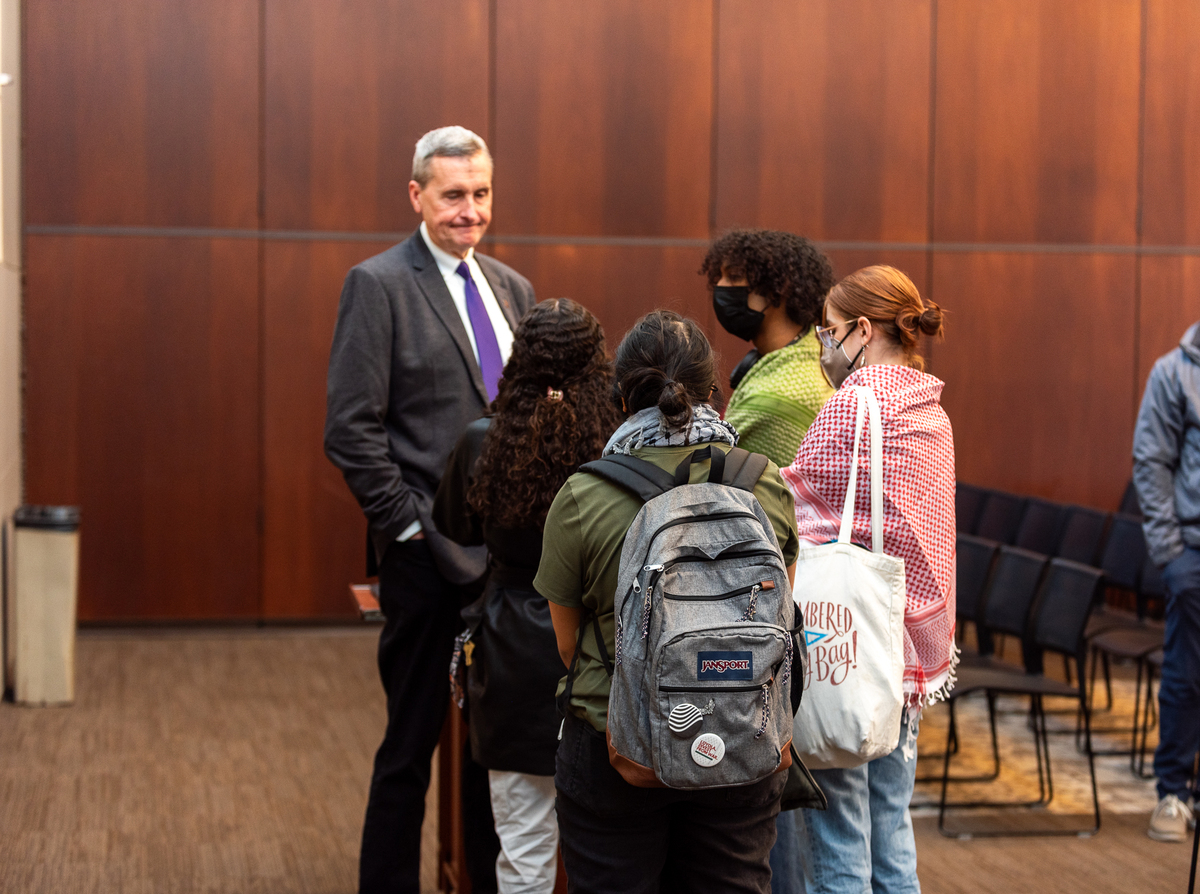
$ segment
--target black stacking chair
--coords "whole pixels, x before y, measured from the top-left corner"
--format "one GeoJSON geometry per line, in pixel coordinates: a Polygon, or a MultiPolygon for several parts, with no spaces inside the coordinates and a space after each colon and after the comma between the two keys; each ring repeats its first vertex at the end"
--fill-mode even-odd
{"type": "Polygon", "coordinates": [[[1023,514],[1014,539],[1014,546],[1049,556],[1055,556],[1061,540],[1068,507],[1042,499],[1030,499],[1023,514]]]}
{"type": "Polygon", "coordinates": [[[1027,498],[992,490],[987,496],[974,532],[977,536],[1004,544],[1013,545],[1027,502],[1027,498]]]}
{"type": "Polygon", "coordinates": [[[1130,480],[1127,485],[1123,494],[1118,511],[1119,513],[1138,517],[1142,517],[1142,513],[1134,481],[1130,480]]]}
{"type": "Polygon", "coordinates": [[[1139,612],[1143,617],[1147,613],[1149,602],[1154,601],[1166,602],[1166,591],[1160,570],[1147,553],[1143,567],[1138,589],[1138,600],[1139,612]]]}
{"type": "MultiPolygon", "coordinates": [[[[1095,680],[1097,664],[1103,665],[1106,693],[1106,711],[1112,708],[1110,661],[1114,659],[1134,662],[1137,670],[1136,691],[1140,697],[1143,679],[1148,673],[1147,658],[1162,646],[1164,633],[1161,626],[1146,622],[1147,601],[1142,595],[1140,586],[1147,555],[1141,520],[1129,515],[1115,515],[1101,560],[1106,585],[1135,593],[1137,609],[1135,614],[1100,607],[1094,610],[1086,630],[1092,655],[1090,708],[1094,703],[1095,680]]],[[[1138,705],[1136,699],[1132,725],[1127,728],[1109,728],[1102,731],[1108,733],[1130,733],[1133,737],[1129,749],[1112,749],[1095,753],[1105,755],[1131,755],[1131,765],[1136,754],[1139,729],[1138,705]]]]}
{"type": "Polygon", "coordinates": [[[1000,545],[994,542],[960,532],[957,537],[956,590],[956,609],[957,627],[961,633],[964,622],[973,625],[975,629],[977,648],[974,652],[963,651],[960,660],[970,663],[975,662],[981,656],[991,656],[994,649],[990,632],[983,623],[982,610],[985,604],[985,593],[989,578],[1000,545]]]}
{"type": "MultiPolygon", "coordinates": [[[[1141,577],[1147,554],[1141,519],[1133,516],[1115,514],[1097,565],[1105,572],[1105,585],[1138,595],[1141,577]]],[[[1139,598],[1137,615],[1110,609],[1102,603],[1097,606],[1089,622],[1088,633],[1089,638],[1116,626],[1135,626],[1146,614],[1139,598]]]]}
{"type": "MultiPolygon", "coordinates": [[[[1146,547],[1140,519],[1132,516],[1117,514],[1113,518],[1100,558],[1099,565],[1105,573],[1105,586],[1135,594],[1139,593],[1139,585],[1146,558],[1146,547]]],[[[1110,608],[1102,603],[1095,607],[1085,632],[1089,640],[1110,630],[1139,627],[1142,610],[1137,614],[1110,608]]],[[[1094,689],[1097,664],[1102,664],[1104,672],[1106,697],[1105,711],[1112,708],[1111,674],[1108,652],[1100,650],[1092,654],[1091,681],[1093,700],[1090,704],[1094,709],[1094,689]]]]}
{"type": "MultiPolygon", "coordinates": [[[[1094,752],[1098,754],[1110,756],[1136,753],[1139,730],[1139,702],[1143,678],[1149,675],[1148,661],[1152,653],[1163,648],[1164,632],[1162,627],[1155,625],[1130,627],[1115,627],[1104,631],[1090,639],[1090,647],[1094,656],[1099,656],[1103,659],[1106,685],[1110,686],[1110,659],[1133,661],[1136,666],[1137,679],[1135,689],[1136,694],[1132,723],[1130,728],[1112,728],[1096,731],[1108,733],[1131,733],[1132,739],[1129,749],[1113,749],[1094,752]]],[[[1094,695],[1096,657],[1093,657],[1092,678],[1092,691],[1094,695]]],[[[1112,707],[1111,687],[1108,691],[1107,709],[1112,707]]]]}
{"type": "Polygon", "coordinates": [[[1109,517],[1108,513],[1080,506],[1069,506],[1061,538],[1055,556],[1090,565],[1096,565],[1104,537],[1109,517]]]}
{"type": "MultiPolygon", "coordinates": [[[[939,808],[939,831],[948,837],[990,837],[1020,835],[1091,835],[1100,829],[1100,814],[1083,668],[1087,649],[1084,631],[1088,616],[1102,586],[1103,574],[1097,569],[1063,559],[1052,559],[1038,590],[1037,603],[1026,638],[1032,648],[1067,655],[1077,662],[1079,685],[1074,686],[1016,668],[986,667],[960,667],[956,686],[948,697],[950,714],[939,808]],[[955,706],[960,698],[982,690],[991,699],[999,694],[1026,695],[1030,696],[1039,788],[1039,800],[1023,802],[948,802],[947,797],[952,751],[948,744],[957,737],[955,706]],[[1084,829],[998,829],[953,831],[946,828],[946,810],[1045,806],[1053,800],[1053,784],[1043,699],[1048,696],[1078,699],[1084,723],[1084,738],[1093,795],[1093,825],[1084,829]]],[[[997,566],[997,572],[1006,555],[1002,550],[997,566]]]]}
{"type": "MultiPolygon", "coordinates": [[[[965,622],[974,625],[978,649],[971,651],[963,649],[960,654],[960,667],[990,662],[993,650],[991,634],[983,624],[982,611],[986,601],[986,590],[999,547],[995,542],[961,533],[957,537],[956,588],[956,608],[957,628],[960,633],[965,622]]],[[[994,778],[998,768],[998,752],[994,752],[994,773],[972,778],[976,781],[986,781],[994,778]]],[[[939,759],[943,756],[939,753],[918,754],[921,759],[939,759]]],[[[917,782],[939,781],[941,776],[919,776],[917,782]]],[[[951,746],[957,751],[959,743],[955,742],[951,746]]],[[[920,806],[934,806],[932,802],[920,806]]],[[[965,777],[955,781],[966,781],[965,777]]]]}
{"type": "MultiPolygon", "coordinates": [[[[992,653],[992,631],[1022,636],[1047,557],[960,533],[957,540],[958,550],[956,581],[956,618],[974,622],[981,647],[978,652],[964,654],[960,660],[959,671],[968,666],[1000,667],[1011,670],[1019,669],[1013,665],[1001,663],[992,653]]],[[[1000,763],[996,722],[995,698],[989,694],[987,698],[993,757],[993,769],[987,774],[952,778],[956,782],[990,781],[998,776],[1000,763]]],[[[941,776],[918,776],[917,782],[940,781],[941,776]]],[[[949,746],[956,753],[958,749],[957,737],[950,737],[949,746]]],[[[943,758],[941,753],[927,754],[922,757],[943,758]]],[[[917,806],[934,806],[932,801],[917,806]]]]}
{"type": "Polygon", "coordinates": [[[973,534],[989,491],[986,489],[956,481],[955,496],[956,528],[958,532],[973,534]]]}
{"type": "MultiPolygon", "coordinates": [[[[1067,513],[1067,507],[1061,504],[1035,498],[1028,501],[1015,537],[1015,543],[1017,547],[1049,556],[1056,556],[1062,535],[1067,513]]],[[[1064,659],[1064,669],[1070,683],[1070,663],[1064,659]]]]}
{"type": "Polygon", "coordinates": [[[1039,658],[1029,652],[1025,638],[1029,616],[1041,577],[1048,560],[1047,556],[1014,547],[1001,545],[987,589],[981,614],[982,624],[992,638],[997,634],[1016,637],[1022,641],[1022,662],[1030,670],[1040,671],[1039,658]]]}
{"type": "MultiPolygon", "coordinates": [[[[1164,652],[1160,649],[1150,653],[1145,659],[1146,677],[1145,700],[1135,698],[1135,726],[1138,725],[1138,707],[1142,709],[1140,740],[1132,768],[1134,773],[1141,778],[1154,778],[1154,773],[1145,771],[1148,731],[1152,723],[1157,723],[1157,706],[1154,696],[1154,682],[1157,676],[1160,679],[1164,652]]],[[[1139,604],[1143,606],[1154,600],[1165,601],[1166,593],[1159,568],[1147,554],[1143,567],[1139,589],[1139,604]]]]}

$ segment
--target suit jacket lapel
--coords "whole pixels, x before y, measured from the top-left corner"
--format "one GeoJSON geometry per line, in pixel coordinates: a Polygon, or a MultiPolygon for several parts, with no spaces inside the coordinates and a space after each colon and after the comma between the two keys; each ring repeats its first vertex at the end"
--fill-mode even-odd
{"type": "Polygon", "coordinates": [[[478,362],[473,351],[460,315],[453,302],[440,270],[418,231],[410,239],[412,246],[412,260],[416,282],[451,337],[459,351],[475,388],[485,405],[489,402],[478,362]]]}
{"type": "Polygon", "coordinates": [[[516,312],[511,291],[492,266],[492,258],[476,253],[475,257],[484,273],[487,280],[511,329],[515,332],[519,318],[516,312]]]}

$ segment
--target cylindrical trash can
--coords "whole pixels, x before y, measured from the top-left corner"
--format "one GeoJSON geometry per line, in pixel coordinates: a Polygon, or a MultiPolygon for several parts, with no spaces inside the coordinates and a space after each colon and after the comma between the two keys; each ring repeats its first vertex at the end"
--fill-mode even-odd
{"type": "Polygon", "coordinates": [[[74,698],[74,662],[79,550],[79,508],[67,506],[20,506],[13,515],[14,543],[13,554],[14,588],[10,619],[13,626],[13,696],[16,703],[34,705],[70,704],[74,698]]]}

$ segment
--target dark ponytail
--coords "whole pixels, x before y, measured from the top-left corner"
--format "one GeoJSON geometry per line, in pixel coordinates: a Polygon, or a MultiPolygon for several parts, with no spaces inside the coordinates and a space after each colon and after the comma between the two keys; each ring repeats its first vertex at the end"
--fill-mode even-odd
{"type": "Polygon", "coordinates": [[[631,414],[655,405],[673,427],[682,427],[690,423],[693,405],[709,401],[716,392],[716,357],[704,333],[695,322],[671,311],[650,312],[634,324],[617,349],[614,367],[614,402],[631,414]]]}

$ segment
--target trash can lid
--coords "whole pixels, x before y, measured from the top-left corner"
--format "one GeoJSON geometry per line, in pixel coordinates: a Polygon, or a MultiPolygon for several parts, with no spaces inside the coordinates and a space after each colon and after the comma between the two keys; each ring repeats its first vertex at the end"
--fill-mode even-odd
{"type": "Polygon", "coordinates": [[[80,508],[76,506],[55,506],[21,505],[15,512],[13,518],[15,527],[37,528],[69,532],[77,531],[80,523],[80,508]]]}

